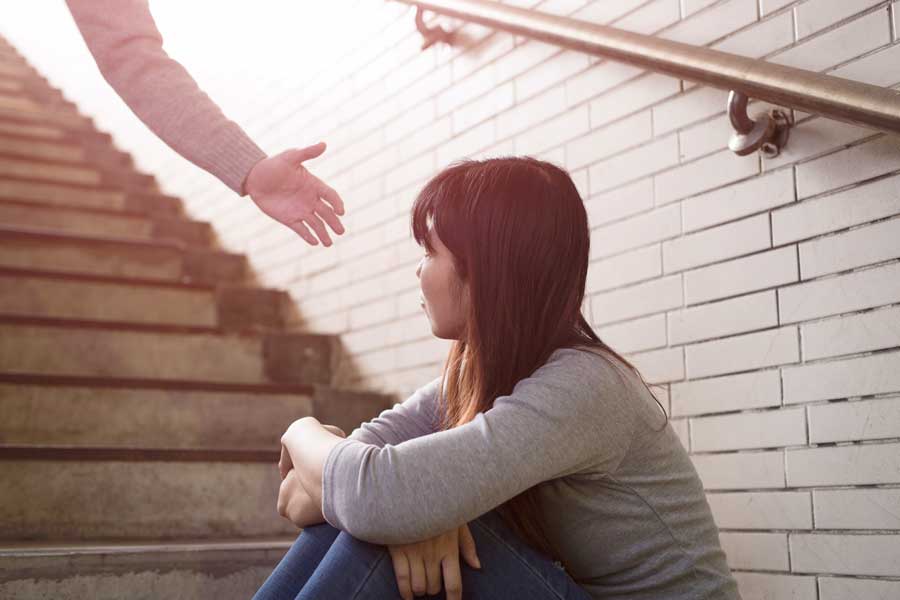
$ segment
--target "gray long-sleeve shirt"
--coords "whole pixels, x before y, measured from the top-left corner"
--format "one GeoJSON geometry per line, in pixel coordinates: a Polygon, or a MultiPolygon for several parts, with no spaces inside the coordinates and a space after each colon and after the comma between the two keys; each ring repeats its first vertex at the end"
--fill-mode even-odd
{"type": "Polygon", "coordinates": [[[595,598],[727,600],[739,599],[698,474],[670,424],[661,429],[664,418],[649,391],[636,376],[588,350],[567,348],[556,350],[544,365],[516,384],[511,394],[495,398],[493,407],[463,426],[437,432],[439,377],[356,430],[331,450],[324,464],[322,510],[328,523],[362,540],[380,544],[408,543],[433,537],[477,518],[528,488],[538,485],[545,528],[570,567],[570,575],[595,598]]]}

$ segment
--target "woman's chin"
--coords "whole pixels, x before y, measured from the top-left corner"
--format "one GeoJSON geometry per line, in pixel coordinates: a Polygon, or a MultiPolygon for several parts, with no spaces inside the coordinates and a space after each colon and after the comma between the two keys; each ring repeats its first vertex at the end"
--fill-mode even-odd
{"type": "Polygon", "coordinates": [[[454,340],[460,339],[458,332],[449,332],[439,328],[434,325],[434,323],[431,323],[431,328],[432,334],[439,339],[454,340]]]}

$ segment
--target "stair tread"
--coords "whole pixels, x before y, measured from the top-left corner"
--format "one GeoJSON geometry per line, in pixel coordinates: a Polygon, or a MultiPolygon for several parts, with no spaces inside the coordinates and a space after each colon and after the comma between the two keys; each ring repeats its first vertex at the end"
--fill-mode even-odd
{"type": "Polygon", "coordinates": [[[158,379],[93,376],[59,375],[0,372],[0,383],[10,383],[51,386],[104,387],[127,389],[170,389],[200,391],[234,392],[268,394],[312,394],[316,391],[312,384],[267,382],[257,383],[242,383],[200,380],[158,379]]]}
{"type": "MultiPolygon", "coordinates": [[[[7,267],[0,266],[0,276],[22,277],[58,280],[81,281],[88,283],[106,283],[133,286],[140,286],[166,288],[175,288],[196,291],[215,291],[218,286],[209,283],[186,281],[175,281],[168,279],[163,279],[132,277],[61,271],[7,267]]],[[[228,285],[257,288],[259,286],[229,282],[228,285]]]]}
{"type": "Polygon", "coordinates": [[[241,257],[245,255],[214,248],[192,246],[178,240],[160,239],[142,239],[112,236],[89,235],[51,229],[36,228],[32,227],[7,226],[0,224],[0,236],[10,236],[35,238],[51,240],[67,241],[76,243],[80,242],[90,244],[117,244],[141,247],[147,247],[205,253],[236,257],[241,257]]]}
{"type": "Polygon", "coordinates": [[[172,216],[127,208],[117,209],[84,205],[55,203],[4,197],[0,197],[0,204],[13,205],[39,209],[50,209],[64,211],[72,211],[80,213],[93,214],[139,220],[162,221],[181,221],[201,225],[210,225],[205,221],[200,221],[180,216],[172,216]]]}
{"type": "Polygon", "coordinates": [[[125,321],[105,321],[75,318],[38,316],[0,313],[0,324],[30,326],[28,325],[68,328],[104,330],[111,331],[122,331],[181,334],[210,334],[214,335],[243,334],[252,335],[258,333],[254,331],[228,330],[216,326],[125,321]]]}
{"type": "Polygon", "coordinates": [[[283,548],[289,547],[295,540],[297,536],[265,536],[257,538],[235,538],[184,540],[163,540],[156,542],[149,542],[141,540],[103,541],[68,541],[64,542],[46,541],[20,541],[0,540],[0,556],[45,556],[75,554],[136,554],[165,551],[208,551],[283,548]]]}
{"type": "Polygon", "coordinates": [[[198,325],[177,325],[114,321],[104,321],[21,315],[9,315],[0,313],[0,326],[42,327],[64,329],[89,329],[107,331],[118,331],[130,333],[143,333],[181,335],[202,335],[226,338],[240,337],[247,338],[261,338],[275,336],[297,335],[309,338],[330,338],[331,334],[320,334],[305,332],[295,332],[280,330],[265,331],[255,330],[236,330],[198,325]]]}
{"type": "Polygon", "coordinates": [[[213,248],[210,224],[176,216],[168,217],[162,214],[140,213],[135,211],[110,208],[83,207],[66,204],[45,203],[23,200],[0,198],[0,221],[11,227],[39,228],[44,230],[85,235],[112,235],[120,238],[142,240],[173,240],[182,242],[192,248],[213,248]]]}
{"type": "Polygon", "coordinates": [[[22,175],[18,174],[2,174],[2,180],[20,183],[44,185],[66,188],[70,188],[81,191],[115,193],[130,196],[161,198],[181,202],[178,198],[156,190],[136,189],[126,189],[106,182],[94,183],[85,183],[22,175]]]}
{"type": "Polygon", "coordinates": [[[255,462],[272,463],[278,461],[280,453],[279,448],[218,448],[214,447],[194,448],[168,448],[107,446],[35,444],[0,444],[0,460],[45,460],[110,461],[121,462],[164,461],[168,463],[185,462],[255,462]]]}

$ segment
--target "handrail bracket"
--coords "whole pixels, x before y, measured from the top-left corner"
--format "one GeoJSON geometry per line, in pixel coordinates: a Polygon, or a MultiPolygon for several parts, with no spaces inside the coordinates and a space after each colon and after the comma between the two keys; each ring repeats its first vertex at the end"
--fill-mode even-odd
{"type": "Polygon", "coordinates": [[[740,92],[732,90],[728,98],[728,113],[731,124],[735,130],[729,141],[728,147],[739,156],[744,156],[759,151],[766,157],[771,159],[778,156],[787,143],[793,122],[788,113],[780,109],[773,109],[768,112],[757,115],[756,119],[752,119],[747,112],[748,97],[740,92]]]}
{"type": "Polygon", "coordinates": [[[448,44],[452,44],[453,33],[442,28],[441,26],[429,27],[424,23],[424,11],[422,7],[417,6],[415,18],[416,29],[423,35],[423,43],[421,49],[423,51],[438,42],[444,42],[448,44]]]}

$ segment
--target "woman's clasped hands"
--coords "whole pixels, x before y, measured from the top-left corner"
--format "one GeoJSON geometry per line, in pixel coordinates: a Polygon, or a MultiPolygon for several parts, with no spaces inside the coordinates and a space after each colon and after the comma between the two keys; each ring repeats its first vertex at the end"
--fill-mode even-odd
{"type": "MultiPolygon", "coordinates": [[[[298,527],[302,528],[321,523],[325,521],[320,506],[303,486],[293,467],[291,458],[286,446],[282,442],[280,457],[278,465],[282,481],[279,490],[277,505],[278,514],[288,519],[298,527]]],[[[346,433],[341,429],[332,425],[322,425],[326,429],[333,434],[346,438],[346,433]]]]}
{"type": "MultiPolygon", "coordinates": [[[[472,568],[480,569],[481,565],[476,553],[475,543],[467,523],[435,537],[413,543],[387,546],[392,560],[398,587],[403,600],[412,600],[413,596],[436,595],[444,585],[446,600],[462,600],[462,587],[460,561],[461,555],[472,568]]],[[[279,465],[279,471],[282,479],[277,504],[278,513],[301,528],[325,522],[321,507],[304,488],[294,469],[287,447],[282,443],[279,465]]],[[[321,425],[330,432],[341,437],[346,437],[345,432],[336,426],[321,425]]]]}

